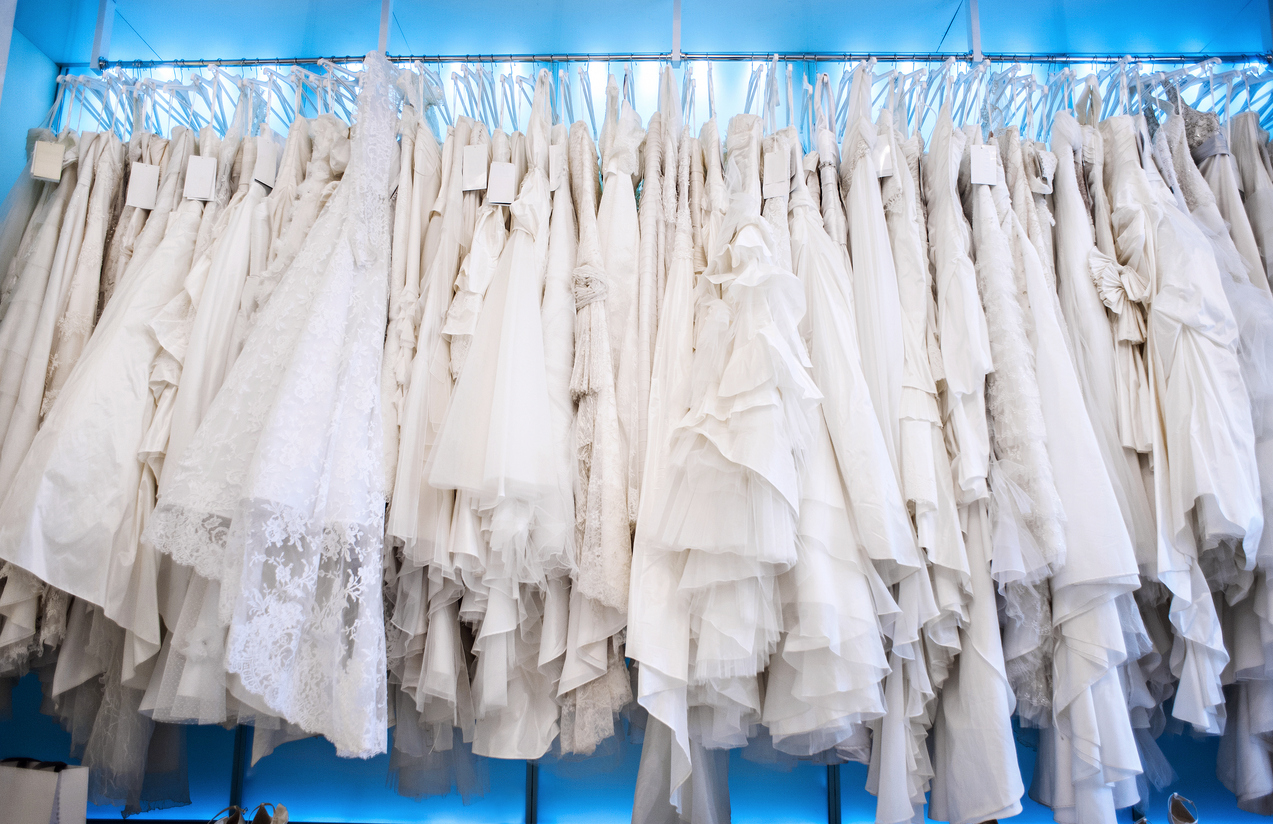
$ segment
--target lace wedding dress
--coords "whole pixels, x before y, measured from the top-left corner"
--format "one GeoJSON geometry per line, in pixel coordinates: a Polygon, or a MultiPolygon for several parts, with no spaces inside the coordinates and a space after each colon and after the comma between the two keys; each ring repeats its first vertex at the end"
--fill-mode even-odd
{"type": "Polygon", "coordinates": [[[396,119],[392,66],[376,52],[366,57],[348,171],[247,338],[243,356],[235,362],[184,454],[169,464],[170,481],[147,531],[156,548],[222,585],[222,609],[206,618],[228,626],[224,666],[271,712],[307,731],[326,735],[342,754],[366,756],[385,751],[387,730],[386,663],[381,587],[384,504],[379,381],[387,312],[390,170],[396,119]]]}

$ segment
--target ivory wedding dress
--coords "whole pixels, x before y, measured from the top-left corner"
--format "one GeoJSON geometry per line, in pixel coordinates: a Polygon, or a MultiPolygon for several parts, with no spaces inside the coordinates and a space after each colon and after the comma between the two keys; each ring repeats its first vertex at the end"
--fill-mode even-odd
{"type": "Polygon", "coordinates": [[[386,749],[385,647],[381,595],[384,501],[378,381],[387,312],[390,168],[396,111],[391,65],[374,53],[367,55],[347,175],[277,287],[184,453],[165,464],[171,477],[146,533],[156,548],[220,584],[229,609],[205,617],[228,627],[223,666],[270,712],[307,731],[324,734],[341,753],[368,756],[386,749]]]}

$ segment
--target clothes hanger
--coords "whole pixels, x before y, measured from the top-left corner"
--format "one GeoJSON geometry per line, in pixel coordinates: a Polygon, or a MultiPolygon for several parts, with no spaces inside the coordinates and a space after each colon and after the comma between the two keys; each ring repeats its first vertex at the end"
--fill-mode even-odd
{"type": "Polygon", "coordinates": [[[777,64],[776,63],[764,67],[762,78],[763,89],[761,99],[762,134],[769,135],[773,133],[775,125],[775,116],[777,88],[775,80],[773,67],[777,64]]]}
{"type": "Polygon", "coordinates": [[[453,71],[451,75],[457,105],[463,112],[463,116],[472,117],[472,111],[469,104],[469,97],[462,82],[460,73],[453,71]]]}
{"type": "Polygon", "coordinates": [[[952,119],[957,126],[961,126],[963,121],[962,113],[966,105],[966,97],[975,70],[971,68],[955,76],[953,82],[949,84],[948,93],[951,107],[952,119]]]}
{"type": "Polygon", "coordinates": [[[267,66],[264,71],[270,83],[278,105],[277,113],[281,122],[291,125],[299,115],[301,105],[299,83],[294,73],[290,75],[284,75],[267,66]],[[292,98],[290,105],[288,100],[289,92],[292,98]]]}
{"type": "Polygon", "coordinates": [[[66,75],[59,75],[55,81],[56,89],[55,98],[52,105],[42,120],[37,124],[37,128],[46,128],[57,133],[53,123],[59,116],[66,89],[68,83],[64,78],[70,77],[66,75]]]}
{"type": "Polygon", "coordinates": [[[709,111],[709,119],[715,120],[716,116],[716,112],[714,100],[713,66],[711,61],[707,62],[707,84],[709,111]]]}
{"type": "Polygon", "coordinates": [[[502,129],[502,117],[497,82],[497,69],[493,61],[489,67],[479,64],[478,69],[479,75],[482,80],[482,85],[489,108],[489,122],[494,121],[494,129],[502,129]]]}
{"type": "Polygon", "coordinates": [[[836,105],[834,110],[834,125],[835,141],[837,145],[842,142],[844,133],[847,128],[850,105],[851,86],[856,69],[845,65],[843,70],[835,97],[836,105]]]}
{"type": "Polygon", "coordinates": [[[530,78],[524,75],[517,75],[515,79],[517,88],[521,96],[517,103],[518,114],[520,115],[520,107],[523,102],[529,107],[533,109],[534,103],[534,92],[538,81],[530,78]]]}
{"type": "Polygon", "coordinates": [[[594,143],[597,139],[597,130],[595,120],[595,116],[589,72],[589,68],[587,62],[578,68],[578,74],[580,81],[581,91],[588,114],[590,130],[594,143]]]}
{"type": "Polygon", "coordinates": [[[624,66],[624,73],[622,91],[622,97],[634,111],[636,107],[635,94],[634,65],[632,61],[627,61],[624,66]]]}
{"type": "Polygon", "coordinates": [[[87,109],[98,123],[102,132],[108,131],[111,127],[108,121],[109,111],[109,106],[105,104],[104,97],[101,91],[102,80],[88,76],[83,76],[79,83],[81,111],[81,122],[83,111],[87,109]],[[89,95],[95,95],[98,104],[95,108],[89,106],[89,95]]]}
{"type": "Polygon", "coordinates": [[[831,129],[828,112],[834,113],[836,109],[836,101],[830,85],[829,74],[824,72],[818,78],[814,94],[814,104],[816,123],[817,130],[831,129]]]}
{"type": "Polygon", "coordinates": [[[431,68],[421,62],[418,67],[421,79],[421,91],[422,101],[426,101],[431,106],[437,106],[440,110],[446,126],[454,125],[453,114],[446,98],[445,89],[439,69],[431,68]]]}
{"type": "Polygon", "coordinates": [[[753,66],[749,77],[745,102],[744,112],[748,114],[752,113],[752,107],[758,87],[760,78],[763,71],[763,64],[753,66]]]}
{"type": "Polygon", "coordinates": [[[804,133],[803,142],[811,151],[815,146],[815,124],[813,106],[814,86],[809,82],[808,77],[802,74],[801,111],[801,129],[804,133]]]}
{"type": "Polygon", "coordinates": [[[693,65],[687,61],[683,74],[681,99],[682,117],[682,123],[689,126],[692,133],[696,132],[696,85],[697,81],[693,77],[693,65]]]}
{"type": "Polygon", "coordinates": [[[159,89],[166,95],[171,107],[170,112],[174,114],[179,110],[185,115],[184,121],[196,134],[207,121],[200,116],[189,100],[189,92],[196,91],[195,84],[182,84],[173,82],[160,84],[159,89]]]}
{"type": "Polygon", "coordinates": [[[509,121],[511,125],[511,133],[519,131],[518,116],[518,110],[515,90],[513,88],[511,64],[508,75],[499,75],[500,95],[500,126],[503,127],[503,112],[508,111],[509,121]]]}
{"type": "Polygon", "coordinates": [[[574,124],[573,101],[570,72],[566,69],[558,69],[558,103],[561,112],[560,121],[565,123],[568,127],[574,124]]]}
{"type": "Polygon", "coordinates": [[[916,104],[917,108],[914,130],[918,132],[922,132],[930,114],[936,115],[940,110],[940,106],[947,100],[952,79],[952,71],[955,61],[953,56],[945,59],[939,67],[925,77],[923,89],[916,104]]]}
{"type": "Polygon", "coordinates": [[[979,73],[979,67],[972,67],[958,76],[951,88],[952,104],[952,115],[956,124],[963,125],[965,112],[968,106],[973,80],[979,73]]]}

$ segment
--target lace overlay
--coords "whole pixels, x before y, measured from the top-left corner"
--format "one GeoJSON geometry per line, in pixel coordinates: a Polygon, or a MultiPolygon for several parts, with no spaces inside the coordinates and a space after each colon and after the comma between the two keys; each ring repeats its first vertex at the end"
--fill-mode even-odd
{"type": "Polygon", "coordinates": [[[221,585],[218,619],[229,628],[224,665],[273,712],[306,731],[326,735],[343,755],[367,756],[385,751],[387,719],[385,640],[381,586],[385,495],[379,381],[388,302],[389,180],[393,154],[396,111],[389,63],[373,53],[366,60],[348,169],[337,192],[261,312],[223,386],[182,458],[172,467],[173,481],[159,502],[146,534],[156,548],[221,585]]]}

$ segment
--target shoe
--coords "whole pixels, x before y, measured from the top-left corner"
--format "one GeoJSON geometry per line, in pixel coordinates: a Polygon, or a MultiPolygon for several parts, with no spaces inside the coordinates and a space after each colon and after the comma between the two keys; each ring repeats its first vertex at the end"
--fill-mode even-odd
{"type": "Polygon", "coordinates": [[[288,824],[289,819],[288,812],[285,806],[266,802],[258,805],[255,809],[250,824],[288,824]]]}
{"type": "Polygon", "coordinates": [[[244,824],[244,812],[241,808],[232,805],[215,814],[209,821],[208,824],[244,824]]]}
{"type": "Polygon", "coordinates": [[[1142,807],[1138,804],[1130,808],[1130,814],[1133,824],[1150,824],[1142,807]]]}
{"type": "Polygon", "coordinates": [[[1174,792],[1169,800],[1168,815],[1170,824],[1198,824],[1197,809],[1193,802],[1174,792]]]}

